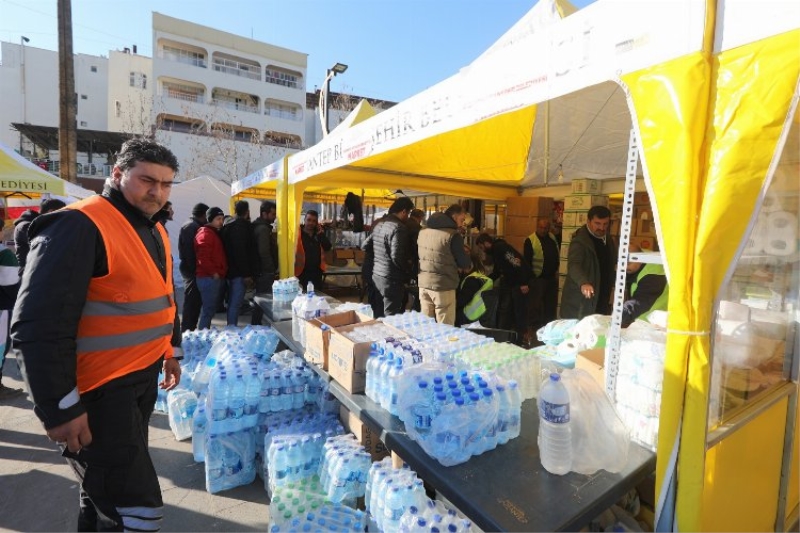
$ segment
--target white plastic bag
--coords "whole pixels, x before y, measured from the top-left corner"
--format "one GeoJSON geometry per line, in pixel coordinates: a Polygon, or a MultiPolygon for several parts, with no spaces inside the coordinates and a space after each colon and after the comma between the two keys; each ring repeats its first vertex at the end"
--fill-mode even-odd
{"type": "Polygon", "coordinates": [[[630,439],[629,433],[603,389],[588,372],[580,369],[562,371],[561,378],[569,393],[572,442],[572,471],[587,475],[592,474],[598,470],[603,469],[611,473],[618,473],[624,468],[627,462],[630,439]]]}

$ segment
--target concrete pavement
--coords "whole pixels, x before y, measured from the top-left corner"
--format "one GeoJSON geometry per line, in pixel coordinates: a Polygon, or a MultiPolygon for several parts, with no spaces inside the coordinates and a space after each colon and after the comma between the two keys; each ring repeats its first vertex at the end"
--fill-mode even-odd
{"type": "MultiPolygon", "coordinates": [[[[55,443],[49,441],[26,396],[20,394],[12,397],[0,397],[0,531],[19,531],[32,532],[77,530],[78,485],[73,473],[62,458],[55,443]]],[[[150,422],[150,450],[160,481],[165,507],[163,531],[209,532],[214,531],[267,531],[269,516],[269,500],[261,479],[257,477],[253,484],[212,495],[205,491],[204,465],[193,461],[191,440],[177,442],[169,428],[166,415],[155,413],[150,422]]],[[[13,354],[9,355],[3,369],[3,384],[8,387],[24,388],[13,354]]],[[[224,314],[219,314],[214,320],[215,325],[225,326],[224,314]]],[[[249,314],[239,318],[242,325],[249,323],[249,314]]]]}

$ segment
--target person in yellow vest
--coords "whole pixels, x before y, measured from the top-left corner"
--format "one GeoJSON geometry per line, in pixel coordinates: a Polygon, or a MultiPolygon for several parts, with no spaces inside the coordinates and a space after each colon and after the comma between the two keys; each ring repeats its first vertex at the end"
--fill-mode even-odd
{"type": "Polygon", "coordinates": [[[148,423],[155,404],[159,371],[165,374],[158,386],[169,391],[180,383],[180,327],[174,296],[170,242],[163,227],[152,219],[169,198],[178,165],[176,157],[164,146],[148,140],[132,139],[123,144],[102,195],[96,195],[56,212],[38,217],[29,229],[31,247],[12,321],[12,339],[35,410],[51,440],[56,442],[80,481],[79,531],[158,531],[162,525],[163,503],[158,478],[148,450],[148,423]]]}
{"type": "MultiPolygon", "coordinates": [[[[635,319],[645,319],[650,312],[658,310],[666,311],[668,307],[669,291],[665,270],[661,264],[647,264],[636,262],[628,262],[626,271],[630,297],[623,305],[622,327],[628,327],[635,319]]],[[[641,248],[636,245],[629,245],[629,253],[642,252],[641,248]]]]}
{"type": "Polygon", "coordinates": [[[297,239],[295,258],[295,274],[304,290],[306,290],[308,282],[312,282],[316,290],[320,290],[322,286],[322,277],[327,267],[323,253],[333,248],[331,243],[324,233],[323,228],[318,222],[318,213],[312,209],[305,214],[304,223],[300,227],[299,235],[297,239]]]}
{"type": "Polygon", "coordinates": [[[555,237],[551,232],[551,224],[547,218],[540,218],[537,222],[536,231],[525,240],[523,254],[525,259],[532,267],[531,295],[529,301],[531,313],[529,319],[534,331],[556,319],[558,299],[559,245],[555,237]]]}
{"type": "Polygon", "coordinates": [[[495,297],[492,302],[487,302],[487,295],[492,291],[494,284],[492,279],[487,275],[485,266],[477,250],[471,253],[470,258],[472,265],[470,273],[461,280],[456,296],[457,302],[457,309],[456,326],[472,323],[479,322],[486,327],[493,327],[495,323],[487,322],[487,313],[497,301],[495,297]]]}

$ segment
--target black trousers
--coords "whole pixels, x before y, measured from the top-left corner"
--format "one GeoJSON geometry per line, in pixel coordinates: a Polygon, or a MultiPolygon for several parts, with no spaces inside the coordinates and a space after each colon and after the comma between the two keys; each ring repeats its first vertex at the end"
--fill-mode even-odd
{"type": "Polygon", "coordinates": [[[383,298],[380,292],[377,288],[372,280],[365,280],[366,284],[366,288],[367,302],[372,309],[374,318],[380,318],[385,316],[383,298]]]}
{"type": "Polygon", "coordinates": [[[404,309],[403,305],[405,301],[405,287],[402,282],[392,281],[382,277],[373,275],[373,282],[383,299],[385,317],[397,314],[403,313],[404,309]]]}
{"type": "Polygon", "coordinates": [[[314,286],[315,291],[322,291],[322,274],[323,274],[321,270],[312,271],[305,269],[298,277],[299,282],[302,287],[304,291],[307,291],[307,285],[310,281],[314,286]]]}
{"type": "Polygon", "coordinates": [[[148,424],[157,398],[157,381],[162,362],[160,360],[147,368],[113,380],[81,396],[81,402],[85,407],[92,436],[92,443],[75,454],[62,447],[62,454],[76,474],[81,486],[78,531],[121,531],[125,530],[160,531],[163,514],[163,502],[158,478],[148,450],[148,424]]]}
{"type": "Polygon", "coordinates": [[[558,299],[558,280],[556,276],[549,278],[537,278],[533,280],[530,285],[529,304],[529,320],[535,331],[552,321],[556,319],[556,315],[558,299]]]}
{"type": "Polygon", "coordinates": [[[498,292],[500,300],[497,319],[500,329],[516,330],[518,342],[523,341],[528,324],[527,320],[528,302],[528,295],[522,293],[519,286],[507,286],[502,283],[498,292]]]}
{"type": "Polygon", "coordinates": [[[181,331],[193,330],[197,329],[198,322],[202,305],[201,295],[197,285],[195,277],[189,277],[182,275],[184,286],[184,291],[183,314],[181,324],[181,331]]]}

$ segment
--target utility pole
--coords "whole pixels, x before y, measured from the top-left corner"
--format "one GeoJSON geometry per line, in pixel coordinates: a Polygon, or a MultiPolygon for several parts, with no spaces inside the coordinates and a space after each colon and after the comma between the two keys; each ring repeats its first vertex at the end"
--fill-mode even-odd
{"type": "Polygon", "coordinates": [[[73,45],[71,11],[71,0],[58,0],[59,67],[59,95],[60,111],[59,136],[60,177],[65,180],[77,184],[77,100],[75,91],[73,45]]]}

